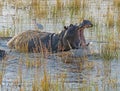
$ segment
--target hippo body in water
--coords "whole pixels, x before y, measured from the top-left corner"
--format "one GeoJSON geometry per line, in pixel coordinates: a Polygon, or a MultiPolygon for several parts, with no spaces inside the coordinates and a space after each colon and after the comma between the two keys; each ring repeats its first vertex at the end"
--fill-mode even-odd
{"type": "Polygon", "coordinates": [[[1,50],[0,48],[0,60],[4,58],[6,54],[5,50],[1,50]]]}
{"type": "Polygon", "coordinates": [[[47,51],[54,52],[63,51],[67,51],[71,49],[77,49],[81,46],[85,46],[86,44],[85,38],[84,35],[84,29],[87,28],[91,27],[93,26],[91,22],[88,20],[83,20],[83,22],[79,25],[75,25],[71,24],[68,26],[67,27],[65,26],[63,31],[62,31],[58,34],[46,32],[36,31],[38,30],[32,30],[26,31],[15,36],[10,40],[9,40],[7,44],[9,48],[13,48],[21,52],[42,52],[47,51]]]}

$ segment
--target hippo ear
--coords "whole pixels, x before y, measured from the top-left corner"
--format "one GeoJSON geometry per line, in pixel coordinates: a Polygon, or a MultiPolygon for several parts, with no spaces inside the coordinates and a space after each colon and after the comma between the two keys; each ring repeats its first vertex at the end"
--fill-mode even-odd
{"type": "Polygon", "coordinates": [[[69,27],[73,26],[73,24],[70,24],[69,27]]]}
{"type": "Polygon", "coordinates": [[[65,26],[64,25],[64,29],[67,30],[69,28],[65,26]]]}

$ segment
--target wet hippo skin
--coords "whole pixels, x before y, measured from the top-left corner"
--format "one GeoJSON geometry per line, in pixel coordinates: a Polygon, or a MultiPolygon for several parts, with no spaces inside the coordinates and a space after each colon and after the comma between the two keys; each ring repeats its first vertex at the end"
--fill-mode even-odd
{"type": "Polygon", "coordinates": [[[67,51],[71,49],[78,49],[81,45],[82,47],[86,46],[86,43],[84,33],[84,29],[87,28],[91,27],[94,25],[88,20],[84,20],[78,25],[71,24],[68,26],[64,26],[64,30],[62,30],[59,34],[46,32],[43,32],[35,30],[29,30],[21,33],[15,36],[11,39],[9,40],[7,44],[9,48],[19,50],[17,51],[24,52],[42,52],[46,51],[53,52],[63,51],[67,51]]]}
{"type": "Polygon", "coordinates": [[[6,54],[5,50],[1,50],[0,48],[0,60],[4,58],[6,54]]]}

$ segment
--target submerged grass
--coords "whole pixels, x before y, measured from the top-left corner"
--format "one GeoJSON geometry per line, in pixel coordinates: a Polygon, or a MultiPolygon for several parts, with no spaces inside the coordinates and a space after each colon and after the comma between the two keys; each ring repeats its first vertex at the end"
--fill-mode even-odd
{"type": "Polygon", "coordinates": [[[103,45],[101,49],[101,57],[105,60],[110,61],[108,60],[113,60],[114,58],[118,58],[118,57],[119,43],[117,42],[113,32],[112,36],[111,33],[107,33],[106,40],[107,42],[108,40],[108,43],[103,45]]]}

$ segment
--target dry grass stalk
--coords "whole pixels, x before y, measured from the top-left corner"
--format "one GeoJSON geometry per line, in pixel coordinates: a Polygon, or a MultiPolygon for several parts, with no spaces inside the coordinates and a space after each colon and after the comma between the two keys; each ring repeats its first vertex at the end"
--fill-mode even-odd
{"type": "Polygon", "coordinates": [[[120,8],[120,0],[113,0],[113,2],[115,6],[115,7],[120,8]]]}
{"type": "Polygon", "coordinates": [[[39,19],[40,18],[45,18],[47,15],[47,9],[48,11],[47,6],[47,0],[44,1],[40,0],[32,0],[32,1],[31,5],[32,11],[30,11],[30,15],[34,17],[39,19]]]}

